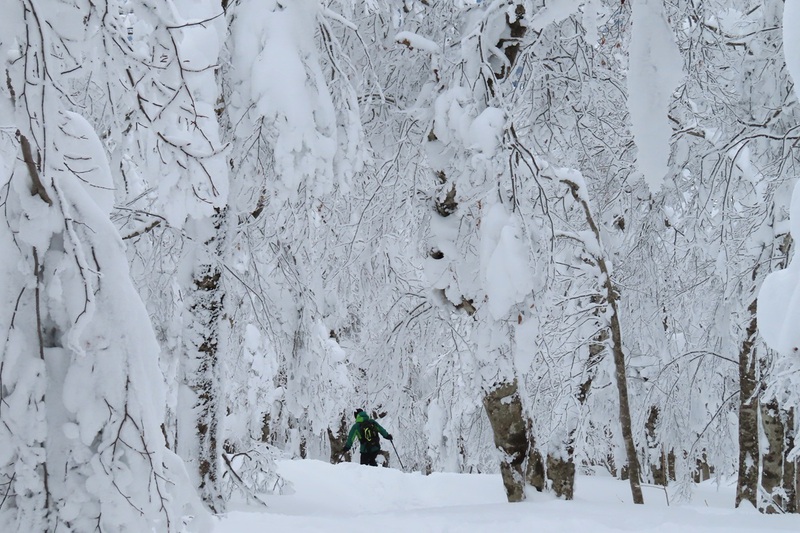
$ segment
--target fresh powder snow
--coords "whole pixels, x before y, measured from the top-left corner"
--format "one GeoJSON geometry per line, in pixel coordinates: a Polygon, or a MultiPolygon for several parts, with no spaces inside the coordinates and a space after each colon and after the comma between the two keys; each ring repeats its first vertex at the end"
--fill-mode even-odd
{"type": "MultiPolygon", "coordinates": [[[[800,351],[800,285],[800,252],[796,251],[788,267],[782,270],[774,272],[767,276],[760,290],[758,300],[758,320],[760,334],[771,347],[782,354],[798,355],[800,351]]],[[[795,240],[800,236],[800,186],[796,186],[792,197],[791,208],[791,233],[795,240]]]]}
{"type": "MultiPolygon", "coordinates": [[[[699,485],[690,502],[675,503],[675,490],[644,486],[645,506],[631,504],[629,483],[597,474],[577,477],[575,501],[569,502],[533,491],[526,502],[508,504],[499,474],[404,473],[394,468],[376,468],[347,463],[335,465],[313,460],[283,460],[278,462],[278,473],[293,485],[294,494],[266,496],[267,509],[238,505],[216,522],[214,533],[307,532],[347,532],[367,529],[389,533],[475,533],[492,532],[515,533],[595,533],[645,531],[653,533],[762,533],[799,530],[800,515],[763,515],[750,508],[734,509],[735,479],[708,481],[699,485]]],[[[402,442],[397,438],[397,448],[402,449],[402,442]]]]}

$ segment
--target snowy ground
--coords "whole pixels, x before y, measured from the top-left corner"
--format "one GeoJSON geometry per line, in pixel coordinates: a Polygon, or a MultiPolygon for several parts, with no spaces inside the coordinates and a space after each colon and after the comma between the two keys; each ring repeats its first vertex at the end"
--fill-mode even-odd
{"type": "Polygon", "coordinates": [[[435,474],[428,476],[391,469],[363,467],[351,463],[332,465],[318,460],[280,461],[279,473],[294,484],[295,494],[267,497],[269,510],[244,509],[230,512],[216,523],[214,533],[311,532],[333,533],[371,530],[380,532],[451,533],[499,532],[508,533],[591,533],[640,531],[654,533],[760,533],[776,531],[800,531],[800,515],[764,516],[751,509],[733,510],[734,486],[705,483],[696,489],[692,504],[667,506],[665,491],[655,488],[645,488],[645,506],[631,505],[628,484],[606,477],[578,477],[575,501],[568,502],[535,493],[527,503],[506,504],[500,475],[435,474]]]}

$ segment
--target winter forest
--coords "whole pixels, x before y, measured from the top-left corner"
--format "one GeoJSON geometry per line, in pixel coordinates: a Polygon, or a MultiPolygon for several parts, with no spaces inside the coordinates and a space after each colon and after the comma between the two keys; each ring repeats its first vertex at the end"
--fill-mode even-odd
{"type": "Polygon", "coordinates": [[[339,462],[355,408],[363,407],[393,434],[408,472],[501,473],[508,502],[522,501],[531,489],[571,500],[577,474],[603,473],[629,482],[633,502],[642,503],[642,485],[671,486],[688,498],[697,483],[720,475],[736,478],[736,504],[769,513],[799,513],[800,305],[800,192],[792,193],[800,171],[800,112],[794,80],[800,81],[800,1],[783,0],[1,0],[0,44],[0,531],[199,531],[209,515],[224,513],[232,497],[253,499],[281,488],[274,461],[283,456],[339,462]]]}

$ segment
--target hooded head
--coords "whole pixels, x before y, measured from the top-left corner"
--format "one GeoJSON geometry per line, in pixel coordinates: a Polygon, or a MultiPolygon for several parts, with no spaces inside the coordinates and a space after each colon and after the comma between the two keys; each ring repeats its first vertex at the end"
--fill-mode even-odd
{"type": "Polygon", "coordinates": [[[363,409],[359,408],[355,411],[354,412],[354,416],[357,422],[361,422],[365,421],[369,418],[367,414],[363,409]]]}

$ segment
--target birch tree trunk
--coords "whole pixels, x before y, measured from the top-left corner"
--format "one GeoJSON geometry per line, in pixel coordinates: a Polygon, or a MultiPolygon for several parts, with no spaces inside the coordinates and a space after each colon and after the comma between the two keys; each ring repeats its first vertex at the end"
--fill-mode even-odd
{"type": "MultiPolygon", "coordinates": [[[[758,303],[754,297],[747,309],[750,318],[739,353],[740,402],[739,409],[739,464],[736,499],[737,508],[743,501],[748,501],[755,507],[767,513],[773,513],[783,509],[788,502],[784,499],[784,484],[789,483],[794,487],[794,482],[785,478],[784,459],[786,453],[787,435],[779,403],[773,398],[761,406],[761,397],[767,385],[765,361],[759,364],[756,349],[758,326],[757,313],[758,303]],[[762,454],[759,439],[762,429],[767,442],[768,447],[762,454]],[[759,499],[760,487],[771,499],[762,503],[759,499]]],[[[787,257],[792,241],[790,236],[785,235],[777,247],[783,257],[787,257]]],[[[751,278],[755,285],[758,280],[759,265],[754,268],[751,278]]],[[[776,268],[781,268],[783,261],[779,261],[776,268]]],[[[794,428],[789,427],[789,434],[793,434],[794,428]]],[[[790,487],[788,492],[794,493],[790,487]]]]}
{"type": "Polygon", "coordinates": [[[793,407],[787,411],[784,419],[783,468],[782,488],[785,494],[785,503],[784,512],[798,513],[798,479],[797,460],[791,457],[791,453],[794,449],[795,445],[795,412],[793,407]]]}
{"type": "MultiPolygon", "coordinates": [[[[222,379],[220,370],[221,346],[221,328],[224,292],[221,281],[222,273],[219,264],[211,257],[207,257],[197,265],[187,301],[186,317],[189,323],[186,334],[182,372],[183,386],[179,398],[177,438],[177,449],[194,478],[201,497],[210,510],[216,513],[224,512],[224,501],[221,490],[221,467],[220,463],[223,441],[221,422],[224,411],[224,396],[221,392],[222,379]]],[[[221,255],[223,238],[221,232],[224,215],[219,211],[211,220],[196,222],[213,226],[212,236],[204,243],[207,248],[217,251],[214,256],[221,255]]]]}
{"type": "Polygon", "coordinates": [[[666,455],[660,445],[656,429],[660,413],[659,407],[651,406],[646,424],[645,424],[647,444],[647,453],[649,460],[650,474],[655,485],[665,486],[668,484],[668,472],[666,455]]]}
{"type": "Polygon", "coordinates": [[[525,461],[528,456],[529,449],[528,442],[528,425],[523,413],[522,403],[519,394],[517,380],[498,384],[484,396],[483,403],[492,427],[495,445],[503,454],[500,465],[501,474],[509,503],[525,500],[524,491],[526,476],[523,470],[525,461]]]}
{"type": "Polygon", "coordinates": [[[739,465],[735,506],[739,507],[743,501],[748,501],[757,509],[759,457],[758,428],[758,382],[756,374],[756,360],[753,348],[757,327],[756,310],[758,302],[754,299],[748,308],[752,318],[746,330],[746,335],[739,352],[739,370],[740,392],[739,417],[739,465]]]}
{"type": "Polygon", "coordinates": [[[640,481],[640,471],[633,437],[627,385],[626,367],[622,347],[621,326],[620,326],[616,292],[613,287],[604,261],[600,261],[601,271],[606,273],[608,302],[612,310],[610,325],[616,377],[619,401],[620,423],[626,451],[628,470],[633,502],[637,504],[644,504],[640,481]]]}
{"type": "Polygon", "coordinates": [[[767,448],[762,455],[761,486],[764,491],[764,499],[762,511],[768,514],[775,514],[783,511],[786,502],[781,492],[783,479],[784,439],[785,439],[784,428],[777,400],[774,399],[760,405],[760,412],[763,431],[767,444],[767,448]]]}
{"type": "Polygon", "coordinates": [[[767,449],[762,453],[761,477],[760,481],[764,496],[761,506],[761,511],[767,514],[783,513],[788,512],[793,513],[797,512],[796,489],[797,482],[796,475],[796,461],[789,455],[794,447],[794,417],[793,410],[782,409],[775,398],[761,405],[760,410],[763,432],[767,442],[767,449]]]}
{"type": "Polygon", "coordinates": [[[542,492],[546,489],[545,468],[545,463],[543,457],[536,447],[534,441],[529,439],[529,445],[528,460],[526,470],[526,483],[537,490],[538,492],[542,492]]]}

